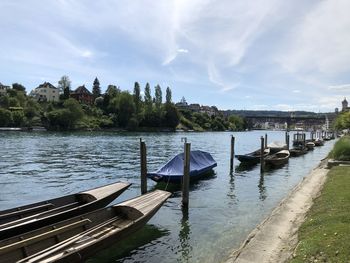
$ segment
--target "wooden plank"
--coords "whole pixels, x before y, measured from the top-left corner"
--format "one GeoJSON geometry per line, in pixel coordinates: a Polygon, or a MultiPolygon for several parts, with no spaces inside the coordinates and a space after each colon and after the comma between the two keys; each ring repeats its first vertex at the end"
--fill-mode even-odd
{"type": "Polygon", "coordinates": [[[69,224],[42,234],[25,239],[11,244],[6,246],[0,247],[0,254],[3,254],[21,247],[24,246],[28,246],[32,244],[40,241],[54,236],[67,231],[84,225],[92,222],[88,219],[83,219],[83,220],[69,224]]]}
{"type": "Polygon", "coordinates": [[[52,203],[47,203],[42,205],[29,208],[21,210],[19,210],[12,212],[0,215],[0,220],[10,217],[15,216],[22,214],[24,214],[37,211],[39,210],[48,208],[54,206],[52,203]]]}

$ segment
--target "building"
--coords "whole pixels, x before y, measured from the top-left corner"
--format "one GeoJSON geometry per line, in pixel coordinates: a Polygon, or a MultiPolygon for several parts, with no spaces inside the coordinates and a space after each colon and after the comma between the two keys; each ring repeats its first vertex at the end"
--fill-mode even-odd
{"type": "Polygon", "coordinates": [[[349,111],[350,111],[350,108],[348,106],[348,102],[345,97],[344,100],[342,102],[342,112],[349,111]]]}
{"type": "Polygon", "coordinates": [[[34,97],[37,101],[41,102],[46,101],[59,101],[59,89],[54,86],[50,83],[48,82],[44,82],[44,83],[40,85],[36,88],[30,92],[30,96],[34,97]]]}
{"type": "Polygon", "coordinates": [[[10,89],[10,86],[2,85],[4,84],[0,83],[0,96],[5,95],[6,95],[8,89],[10,89]]]}
{"type": "Polygon", "coordinates": [[[86,85],[81,85],[83,86],[79,86],[77,89],[72,92],[71,91],[70,97],[71,97],[82,103],[91,105],[92,104],[94,103],[94,98],[92,94],[85,86],[86,85]]]}

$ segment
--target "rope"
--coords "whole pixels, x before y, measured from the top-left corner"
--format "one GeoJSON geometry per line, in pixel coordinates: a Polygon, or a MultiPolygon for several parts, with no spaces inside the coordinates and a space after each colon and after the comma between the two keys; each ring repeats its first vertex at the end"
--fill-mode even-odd
{"type": "Polygon", "coordinates": [[[168,176],[168,181],[165,188],[165,191],[167,191],[167,188],[169,184],[170,180],[170,176],[168,176]]]}

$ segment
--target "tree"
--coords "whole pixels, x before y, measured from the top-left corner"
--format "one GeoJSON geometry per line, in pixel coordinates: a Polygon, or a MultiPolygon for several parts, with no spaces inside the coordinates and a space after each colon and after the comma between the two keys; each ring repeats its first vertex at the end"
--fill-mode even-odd
{"type": "Polygon", "coordinates": [[[5,109],[0,108],[0,127],[5,127],[9,125],[12,121],[12,116],[10,111],[5,109]]]}
{"type": "Polygon", "coordinates": [[[134,86],[133,101],[134,99],[135,108],[137,115],[140,111],[141,105],[141,95],[140,86],[138,82],[135,82],[134,86]]]}
{"type": "Polygon", "coordinates": [[[146,108],[146,112],[150,113],[152,110],[152,99],[150,87],[149,83],[147,83],[145,87],[145,89],[144,100],[146,108]]]}
{"type": "Polygon", "coordinates": [[[167,86],[166,93],[166,104],[171,104],[172,102],[172,93],[170,88],[168,87],[167,86]]]}
{"type": "Polygon", "coordinates": [[[63,99],[68,99],[70,96],[71,82],[68,76],[65,75],[61,77],[61,78],[58,82],[58,88],[60,93],[64,92],[63,93],[63,99]]]}
{"type": "Polygon", "coordinates": [[[97,77],[96,77],[93,83],[93,86],[92,93],[94,97],[95,98],[99,97],[101,94],[100,82],[99,81],[97,77]]]}
{"type": "Polygon", "coordinates": [[[121,127],[126,127],[133,114],[135,113],[135,106],[132,95],[127,92],[128,91],[123,91],[118,98],[118,122],[121,127]]]}
{"type": "Polygon", "coordinates": [[[26,93],[26,88],[22,85],[18,83],[13,83],[12,85],[12,89],[23,92],[24,93],[26,93]]]}
{"type": "Polygon", "coordinates": [[[158,84],[155,88],[155,99],[154,97],[155,105],[157,110],[160,111],[162,102],[162,93],[161,88],[158,84]]]}
{"type": "Polygon", "coordinates": [[[170,104],[165,104],[165,112],[162,123],[163,126],[171,128],[177,128],[175,127],[179,124],[180,118],[180,117],[179,113],[177,109],[173,104],[169,103],[170,104]]]}

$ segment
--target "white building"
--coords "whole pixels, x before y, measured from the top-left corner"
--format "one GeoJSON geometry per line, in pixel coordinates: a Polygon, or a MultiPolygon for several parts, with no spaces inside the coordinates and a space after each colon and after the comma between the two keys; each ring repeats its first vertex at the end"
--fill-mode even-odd
{"type": "Polygon", "coordinates": [[[50,83],[48,82],[44,82],[44,83],[38,86],[38,87],[31,91],[30,96],[32,96],[39,101],[59,101],[59,89],[54,86],[50,83]]]}

